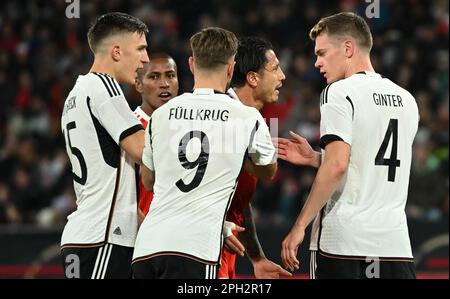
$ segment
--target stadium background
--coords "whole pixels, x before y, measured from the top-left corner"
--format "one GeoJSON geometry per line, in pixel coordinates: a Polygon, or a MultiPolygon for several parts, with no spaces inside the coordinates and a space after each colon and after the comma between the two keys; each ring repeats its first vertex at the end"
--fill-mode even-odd
{"type": "MultiPolygon", "coordinates": [[[[319,113],[318,96],[325,83],[314,66],[313,44],[307,37],[308,31],[320,17],[344,10],[364,15],[368,4],[363,0],[319,1],[272,0],[242,1],[161,0],[145,1],[132,0],[80,1],[80,18],[66,18],[66,7],[71,4],[61,0],[33,1],[8,1],[0,1],[0,277],[61,277],[62,270],[59,264],[59,238],[67,215],[76,208],[70,172],[60,128],[60,117],[64,100],[78,75],[88,72],[93,59],[86,41],[86,31],[96,15],[113,11],[122,11],[138,16],[150,26],[149,50],[166,50],[178,63],[180,92],[192,90],[193,82],[187,66],[190,35],[203,27],[218,26],[234,31],[238,36],[255,35],[266,37],[273,43],[287,78],[281,91],[279,102],[264,108],[263,115],[269,118],[278,118],[280,135],[284,137],[289,129],[300,132],[317,148],[319,133],[319,113]]],[[[449,113],[448,70],[449,63],[448,42],[449,17],[447,0],[425,1],[412,0],[404,1],[380,0],[380,18],[367,19],[374,36],[373,62],[376,70],[408,90],[416,97],[421,115],[420,128],[416,138],[407,211],[411,238],[420,278],[448,278],[448,228],[449,185],[448,154],[449,113]]],[[[254,202],[259,237],[267,256],[279,263],[281,242],[289,230],[307,195],[315,174],[313,169],[291,167],[281,162],[275,182],[259,183],[254,202]]],[[[306,245],[299,252],[302,265],[298,277],[307,277],[309,261],[306,245]]],[[[253,272],[247,260],[239,257],[237,267],[239,275],[248,277],[253,272]]],[[[124,88],[131,107],[139,106],[140,98],[132,88],[124,88]]]]}

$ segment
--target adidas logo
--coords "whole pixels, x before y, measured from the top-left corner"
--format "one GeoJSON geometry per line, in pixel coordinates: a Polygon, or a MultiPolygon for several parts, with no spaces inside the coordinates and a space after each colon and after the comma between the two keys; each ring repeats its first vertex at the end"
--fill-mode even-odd
{"type": "Polygon", "coordinates": [[[120,227],[118,226],[113,232],[113,234],[119,235],[123,235],[122,234],[120,227]]]}

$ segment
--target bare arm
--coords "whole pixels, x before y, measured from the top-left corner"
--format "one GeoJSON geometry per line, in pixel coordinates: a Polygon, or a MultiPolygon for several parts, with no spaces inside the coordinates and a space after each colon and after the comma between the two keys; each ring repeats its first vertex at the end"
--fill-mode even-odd
{"type": "Polygon", "coordinates": [[[129,136],[128,136],[121,141],[120,142],[120,147],[128,153],[137,164],[142,164],[142,157],[144,146],[144,130],[139,130],[133,134],[129,136]]]}
{"type": "Polygon", "coordinates": [[[244,212],[245,220],[244,225],[246,229],[245,231],[239,234],[239,238],[245,247],[246,249],[247,255],[251,262],[253,266],[254,270],[255,278],[260,279],[268,279],[279,278],[280,275],[291,276],[292,274],[284,269],[279,265],[273,262],[266,258],[261,245],[257,237],[256,228],[253,217],[252,208],[250,204],[249,206],[244,212]]]}
{"type": "Polygon", "coordinates": [[[303,242],[304,232],[306,228],[327,202],[332,195],[337,189],[340,182],[346,173],[348,166],[350,154],[350,146],[342,141],[334,141],[327,145],[325,151],[324,161],[320,167],[308,197],[302,210],[290,232],[283,242],[281,256],[285,267],[292,270],[299,267],[299,263],[296,257],[299,245],[303,242]]]}
{"type": "Polygon", "coordinates": [[[250,160],[246,159],[244,166],[244,168],[246,171],[260,179],[267,180],[272,180],[276,173],[277,169],[277,163],[270,164],[263,166],[259,166],[255,164],[250,160]]]}
{"type": "Polygon", "coordinates": [[[145,187],[148,191],[153,191],[153,188],[155,179],[155,175],[153,171],[152,171],[147,167],[143,164],[141,166],[141,178],[143,183],[145,187]]]}
{"type": "Polygon", "coordinates": [[[239,234],[239,239],[245,247],[250,261],[256,260],[265,257],[265,255],[259,241],[256,233],[256,229],[253,217],[252,208],[250,204],[249,206],[244,212],[245,219],[244,223],[245,231],[239,234]]]}

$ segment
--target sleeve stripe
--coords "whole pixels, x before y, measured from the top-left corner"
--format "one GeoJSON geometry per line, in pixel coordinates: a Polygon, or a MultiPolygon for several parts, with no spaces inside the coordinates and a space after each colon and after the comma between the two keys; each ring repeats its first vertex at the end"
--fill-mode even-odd
{"type": "Polygon", "coordinates": [[[100,78],[108,92],[111,98],[112,96],[113,98],[113,94],[108,86],[108,85],[105,80],[102,76],[99,76],[101,75],[97,73],[93,73],[100,78]]]}
{"type": "Polygon", "coordinates": [[[331,85],[332,84],[329,84],[326,89],[324,99],[324,104],[328,103],[328,92],[331,85]]]}
{"type": "Polygon", "coordinates": [[[354,118],[354,106],[351,99],[350,100],[349,96],[346,96],[346,98],[349,102],[351,104],[352,110],[352,121],[354,118]]]}
{"type": "Polygon", "coordinates": [[[119,138],[119,142],[126,138],[127,137],[131,135],[140,130],[143,130],[143,126],[140,124],[133,126],[129,128],[122,132],[119,138]]]}
{"type": "Polygon", "coordinates": [[[332,134],[327,134],[329,135],[325,135],[320,138],[320,147],[323,149],[325,149],[326,145],[334,141],[342,141],[344,140],[340,137],[336,135],[332,134]]]}
{"type": "Polygon", "coordinates": [[[114,81],[114,79],[108,76],[105,77],[108,79],[108,80],[110,84],[110,85],[115,93],[116,97],[118,95],[120,95],[120,94],[119,90],[114,81]]]}
{"type": "Polygon", "coordinates": [[[254,137],[259,127],[259,121],[257,120],[253,129],[250,135],[249,144],[249,146],[253,143],[254,137]]]}
{"type": "Polygon", "coordinates": [[[94,74],[100,78],[103,84],[107,90],[110,97],[116,96],[120,95],[120,88],[115,84],[114,79],[107,75],[101,73],[97,73],[96,72],[92,73],[94,74]]]}
{"type": "Polygon", "coordinates": [[[320,106],[321,106],[327,103],[328,101],[328,92],[329,88],[332,84],[332,83],[328,85],[327,85],[323,91],[322,92],[320,98],[320,106]]]}
{"type": "Polygon", "coordinates": [[[109,77],[103,74],[98,74],[103,77],[104,77],[110,88],[114,96],[118,96],[119,95],[115,89],[115,88],[109,77]]]}

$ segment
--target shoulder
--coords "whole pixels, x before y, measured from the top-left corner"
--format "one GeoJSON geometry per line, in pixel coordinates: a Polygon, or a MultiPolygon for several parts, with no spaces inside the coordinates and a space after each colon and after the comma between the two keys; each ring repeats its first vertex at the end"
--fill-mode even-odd
{"type": "Polygon", "coordinates": [[[82,88],[86,89],[89,94],[94,97],[107,98],[107,99],[119,96],[123,97],[123,93],[120,86],[116,80],[110,76],[106,74],[93,72],[86,75],[82,77],[80,84],[82,88]]]}
{"type": "Polygon", "coordinates": [[[339,101],[341,98],[343,101],[348,94],[350,87],[351,83],[347,80],[349,79],[344,79],[328,84],[322,91],[320,97],[320,104],[321,106],[329,103],[339,101]]]}

